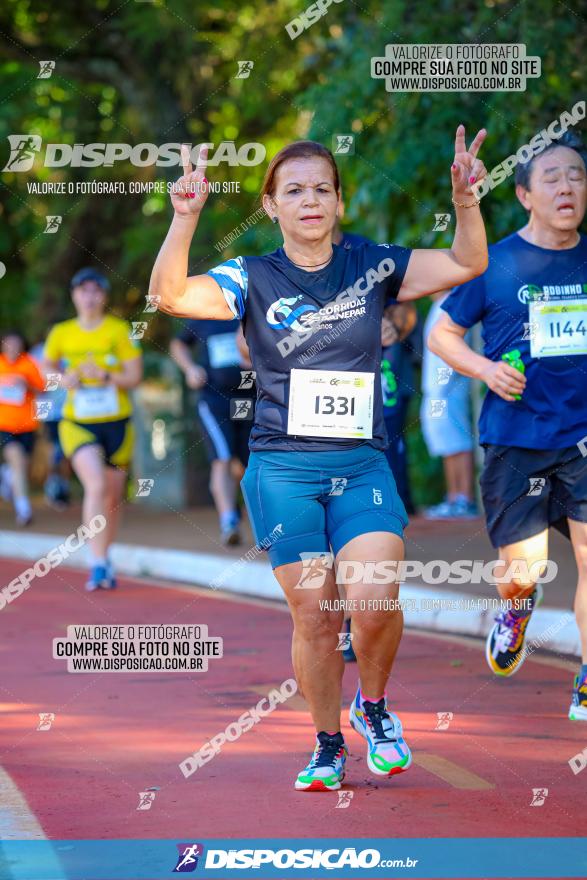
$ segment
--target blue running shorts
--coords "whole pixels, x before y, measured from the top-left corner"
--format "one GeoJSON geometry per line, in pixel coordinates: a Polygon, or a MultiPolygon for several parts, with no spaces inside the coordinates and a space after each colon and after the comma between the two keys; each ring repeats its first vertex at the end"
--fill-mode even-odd
{"type": "Polygon", "coordinates": [[[302,553],[321,553],[331,551],[335,557],[348,541],[362,534],[377,531],[387,531],[402,537],[408,518],[384,453],[366,444],[357,447],[336,451],[252,451],[241,486],[257,545],[267,550],[273,567],[300,561],[302,553]]]}

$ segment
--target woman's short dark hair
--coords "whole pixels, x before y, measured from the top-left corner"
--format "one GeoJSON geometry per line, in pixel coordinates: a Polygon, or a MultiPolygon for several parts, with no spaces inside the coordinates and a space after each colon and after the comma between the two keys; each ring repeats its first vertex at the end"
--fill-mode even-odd
{"type": "Polygon", "coordinates": [[[529,192],[530,190],[530,183],[533,164],[535,159],[559,147],[566,147],[572,149],[578,153],[587,167],[587,149],[580,136],[572,130],[568,129],[558,138],[541,150],[541,152],[533,156],[526,162],[517,164],[515,172],[515,183],[520,185],[529,192]]]}
{"type": "Polygon", "coordinates": [[[272,159],[267,169],[261,191],[261,198],[266,195],[273,196],[275,189],[275,182],[278,169],[284,162],[295,159],[320,157],[326,159],[331,166],[333,175],[334,185],[336,192],[340,192],[340,178],[335,159],[330,150],[318,142],[306,140],[304,141],[296,141],[282,148],[272,159]]]}

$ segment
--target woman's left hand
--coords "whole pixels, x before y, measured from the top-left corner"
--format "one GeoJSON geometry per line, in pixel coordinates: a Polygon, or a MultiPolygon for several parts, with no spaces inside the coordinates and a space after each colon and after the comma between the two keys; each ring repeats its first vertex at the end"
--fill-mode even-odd
{"type": "Polygon", "coordinates": [[[462,124],[457,127],[455,142],[455,155],[451,170],[452,183],[454,200],[458,202],[472,196],[474,192],[471,187],[484,178],[487,174],[486,168],[481,160],[477,158],[477,154],[487,134],[485,129],[480,130],[467,150],[465,138],[465,128],[462,124]]]}

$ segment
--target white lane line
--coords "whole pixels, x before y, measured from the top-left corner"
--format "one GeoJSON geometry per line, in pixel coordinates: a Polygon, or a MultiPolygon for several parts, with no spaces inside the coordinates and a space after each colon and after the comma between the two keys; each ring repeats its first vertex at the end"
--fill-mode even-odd
{"type": "MultiPolygon", "coordinates": [[[[48,842],[45,833],[18,786],[4,768],[0,765],[0,841],[5,842],[16,840],[39,840],[48,842]]],[[[6,852],[0,842],[0,866],[4,871],[3,876],[8,876],[9,880],[30,880],[30,868],[16,864],[10,852],[6,852]]],[[[43,848],[42,858],[44,875],[52,880],[66,880],[61,864],[49,846],[43,848]]]]}

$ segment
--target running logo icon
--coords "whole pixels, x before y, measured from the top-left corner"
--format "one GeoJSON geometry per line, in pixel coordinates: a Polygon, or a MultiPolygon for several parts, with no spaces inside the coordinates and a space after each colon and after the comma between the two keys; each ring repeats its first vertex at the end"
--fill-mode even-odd
{"type": "Polygon", "coordinates": [[[354,135],[350,134],[335,134],[333,137],[333,148],[332,152],[337,155],[354,155],[354,135]]]}
{"type": "Polygon", "coordinates": [[[449,214],[435,213],[435,222],[432,231],[444,231],[447,229],[451,219],[451,215],[449,214]]]}
{"type": "Polygon", "coordinates": [[[136,497],[148,497],[154,485],[154,479],[150,478],[144,478],[138,480],[138,486],[135,498],[136,497]]]}
{"type": "Polygon", "coordinates": [[[46,376],[45,391],[53,391],[58,389],[60,385],[61,379],[61,373],[47,373],[46,376]]]}
{"type": "Polygon", "coordinates": [[[319,555],[311,552],[302,552],[300,555],[303,567],[299,580],[294,589],[319,589],[324,585],[327,575],[328,570],[333,568],[334,558],[332,552],[325,552],[319,555]]]}
{"type": "Polygon", "coordinates": [[[348,478],[341,477],[337,478],[330,478],[332,486],[330,492],[327,494],[330,496],[338,496],[342,495],[344,490],[346,487],[348,482],[348,478]]]}
{"type": "Polygon", "coordinates": [[[32,168],[35,156],[39,151],[42,144],[42,140],[40,136],[32,135],[9,135],[8,137],[11,153],[3,171],[8,171],[19,172],[28,171],[32,168]]]}
{"type": "Polygon", "coordinates": [[[236,79],[244,79],[249,77],[252,70],[254,66],[254,62],[249,60],[240,60],[236,62],[239,65],[237,74],[235,76],[236,79]]]}
{"type": "Polygon", "coordinates": [[[450,723],[454,717],[452,712],[437,712],[437,722],[435,730],[445,730],[449,728],[450,723]]]}
{"type": "Polygon", "coordinates": [[[250,399],[231,399],[230,404],[230,418],[233,420],[251,420],[253,416],[253,401],[250,399]]]}
{"type": "Polygon", "coordinates": [[[344,809],[349,807],[352,799],[354,795],[354,791],[338,791],[338,801],[334,808],[339,808],[344,809]]]}
{"type": "Polygon", "coordinates": [[[338,633],[338,637],[339,641],[336,650],[341,651],[347,650],[351,648],[351,642],[354,635],[350,632],[346,632],[338,633]]]}
{"type": "Polygon", "coordinates": [[[37,77],[39,79],[43,79],[50,78],[55,68],[55,61],[51,60],[47,60],[43,61],[39,61],[40,70],[37,77]]]}
{"type": "Polygon", "coordinates": [[[441,418],[445,417],[446,410],[447,406],[447,399],[429,399],[429,414],[431,418],[441,418]]]}
{"type": "Polygon", "coordinates": [[[185,873],[195,871],[197,866],[199,857],[203,855],[204,849],[203,845],[199,843],[181,843],[176,845],[179,853],[177,862],[173,870],[174,873],[185,873]]]}
{"type": "Polygon", "coordinates": [[[147,328],[149,324],[145,321],[141,322],[132,322],[132,328],[129,339],[133,340],[138,340],[142,339],[147,328]]]}
{"type": "Polygon", "coordinates": [[[39,724],[36,729],[38,731],[46,731],[51,729],[51,726],[55,718],[55,714],[51,712],[47,713],[39,713],[39,724]]]}
{"type": "Polygon", "coordinates": [[[240,382],[238,388],[240,390],[247,390],[252,388],[256,378],[256,374],[255,371],[249,370],[247,371],[240,371],[241,377],[240,382]]]}
{"type": "Polygon", "coordinates": [[[534,806],[538,807],[543,805],[548,795],[549,790],[546,788],[536,788],[531,790],[533,791],[532,800],[529,806],[534,806]]]}
{"type": "Polygon", "coordinates": [[[146,303],[143,312],[148,313],[153,313],[157,311],[159,305],[161,300],[161,295],[148,295],[145,297],[146,303]]]}
{"type": "Polygon", "coordinates": [[[529,480],[530,486],[526,496],[537,496],[541,495],[543,490],[546,483],[546,478],[538,478],[530,477],[529,480]]]}
{"type": "Polygon", "coordinates": [[[452,375],[454,371],[453,368],[446,366],[436,367],[437,377],[437,385],[445,385],[449,382],[452,375]]]}
{"type": "Polygon", "coordinates": [[[146,810],[150,810],[156,796],[156,792],[152,790],[146,790],[148,791],[139,792],[139,804],[136,809],[142,811],[146,810]]]}
{"type": "Polygon", "coordinates": [[[43,233],[55,234],[60,227],[62,220],[62,215],[46,215],[46,226],[43,233]]]}
{"type": "Polygon", "coordinates": [[[539,324],[536,322],[523,322],[524,329],[523,333],[522,340],[527,341],[531,341],[537,337],[539,324]]]}
{"type": "Polygon", "coordinates": [[[51,412],[52,406],[52,402],[48,400],[37,400],[34,407],[35,411],[35,415],[37,419],[42,420],[48,419],[51,412]]]}

